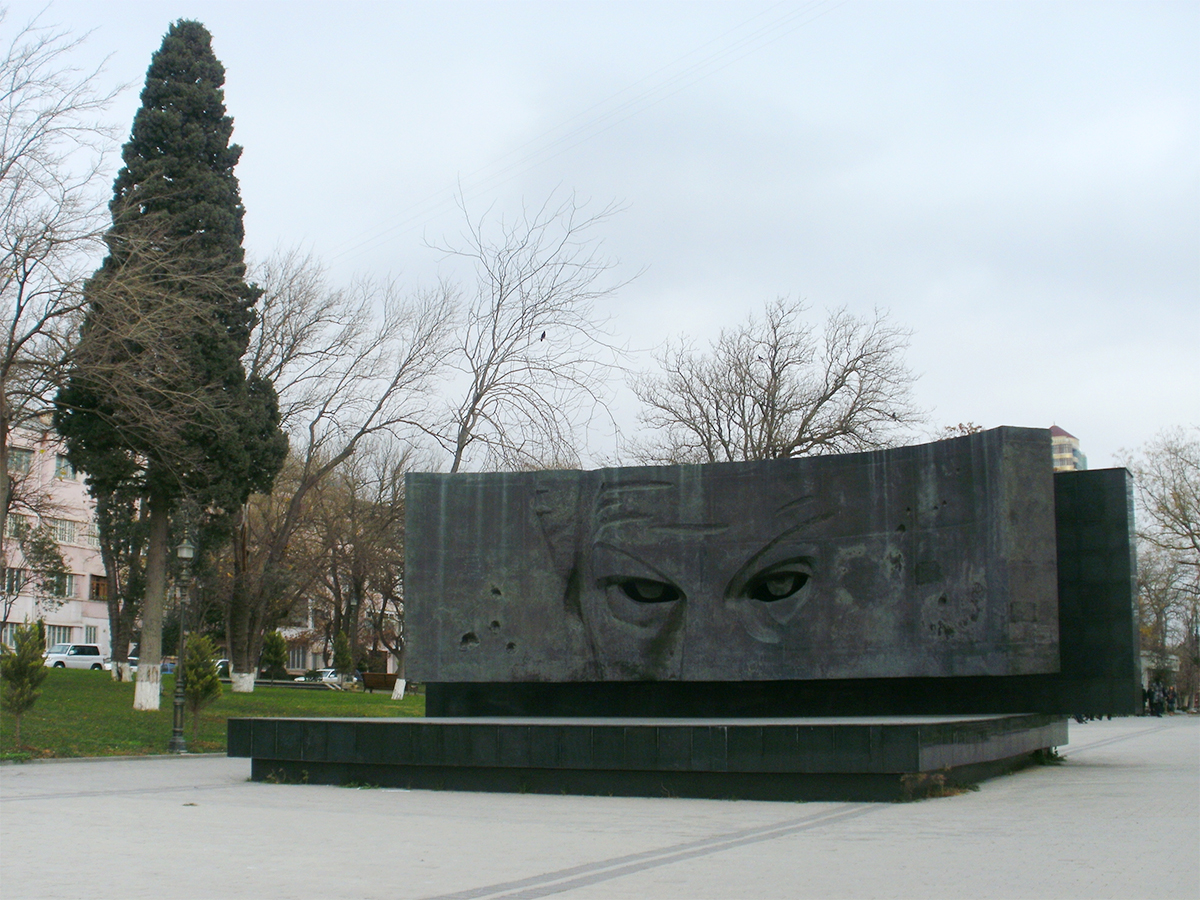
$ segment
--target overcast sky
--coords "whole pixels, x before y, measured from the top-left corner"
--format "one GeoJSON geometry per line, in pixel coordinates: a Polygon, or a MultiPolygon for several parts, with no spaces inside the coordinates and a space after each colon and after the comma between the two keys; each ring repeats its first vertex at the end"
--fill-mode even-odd
{"type": "MultiPolygon", "coordinates": [[[[460,182],[469,208],[511,213],[558,190],[625,207],[602,231],[621,276],[643,273],[608,302],[615,330],[637,347],[651,347],[683,330],[705,341],[781,294],[866,313],[879,306],[915,332],[908,359],[932,427],[970,421],[985,425],[1062,426],[1080,438],[1092,468],[1111,465],[1119,448],[1136,448],[1165,426],[1200,422],[1200,3],[877,3],[864,0],[766,3],[93,3],[53,2],[43,19],[91,35],[79,62],[111,54],[104,79],[133,85],[112,108],[112,118],[127,135],[147,65],[172,19],[203,21],[227,70],[226,101],[244,151],[239,169],[250,254],[299,245],[326,260],[336,282],[363,273],[428,285],[446,270],[424,241],[459,231],[452,195],[460,182]]],[[[45,5],[15,1],[2,28],[10,32],[45,5]]],[[[634,427],[632,404],[617,406],[625,425],[634,427]]]]}

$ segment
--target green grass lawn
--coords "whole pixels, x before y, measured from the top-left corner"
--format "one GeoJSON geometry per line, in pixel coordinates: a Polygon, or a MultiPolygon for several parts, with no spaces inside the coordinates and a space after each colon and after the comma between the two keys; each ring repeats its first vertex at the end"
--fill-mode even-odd
{"type": "MultiPolygon", "coordinates": [[[[0,712],[0,759],[156,754],[166,752],[172,726],[173,675],[164,676],[161,707],[156,713],[132,710],[134,685],[112,681],[109,673],[81,670],[51,669],[42,686],[42,696],[22,720],[22,748],[16,748],[12,716],[0,712]]],[[[231,717],[357,717],[424,716],[424,696],[410,694],[402,701],[392,701],[388,692],[368,693],[258,686],[252,694],[233,694],[225,684],[222,695],[201,713],[198,739],[193,741],[191,716],[185,716],[185,734],[190,752],[223,752],[226,748],[226,720],[231,717]]]]}

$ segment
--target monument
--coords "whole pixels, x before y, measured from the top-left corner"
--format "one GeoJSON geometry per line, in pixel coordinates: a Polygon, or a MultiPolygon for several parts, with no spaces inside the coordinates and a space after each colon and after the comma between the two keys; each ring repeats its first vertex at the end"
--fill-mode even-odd
{"type": "Polygon", "coordinates": [[[409,678],[426,684],[428,719],[334,723],[239,720],[230,724],[230,753],[254,758],[254,775],[466,788],[797,798],[889,796],[924,772],[968,780],[1020,765],[1037,752],[1066,742],[1067,714],[1131,714],[1138,699],[1129,482],[1124,470],[1053,474],[1049,431],[1001,428],[960,438],[875,452],[731,464],[483,474],[409,474],[406,484],[406,604],[409,678]]]}

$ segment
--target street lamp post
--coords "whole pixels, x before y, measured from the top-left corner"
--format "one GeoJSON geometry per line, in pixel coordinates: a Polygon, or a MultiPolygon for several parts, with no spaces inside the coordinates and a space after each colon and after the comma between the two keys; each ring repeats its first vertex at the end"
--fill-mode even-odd
{"type": "MultiPolygon", "coordinates": [[[[184,706],[185,702],[183,677],[184,669],[184,657],[186,633],[184,627],[184,607],[181,600],[180,609],[180,622],[177,659],[175,669],[175,685],[173,703],[173,721],[172,734],[168,748],[170,753],[186,753],[186,742],[184,736],[184,706]]],[[[194,545],[185,537],[176,550],[184,568],[186,581],[190,582],[190,566],[195,550],[194,545]]]]}

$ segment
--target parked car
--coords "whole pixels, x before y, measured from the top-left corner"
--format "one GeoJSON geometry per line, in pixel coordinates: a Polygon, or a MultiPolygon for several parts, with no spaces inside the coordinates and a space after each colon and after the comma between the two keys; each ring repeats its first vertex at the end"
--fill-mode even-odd
{"type": "Polygon", "coordinates": [[[297,682],[319,682],[335,684],[361,682],[361,675],[346,676],[343,680],[334,668],[321,668],[323,669],[314,670],[303,676],[298,676],[293,679],[297,682]]]}
{"type": "Polygon", "coordinates": [[[48,667],[99,670],[110,669],[110,661],[103,656],[98,645],[90,644],[80,644],[60,643],[50,647],[44,655],[44,664],[48,667]]]}

